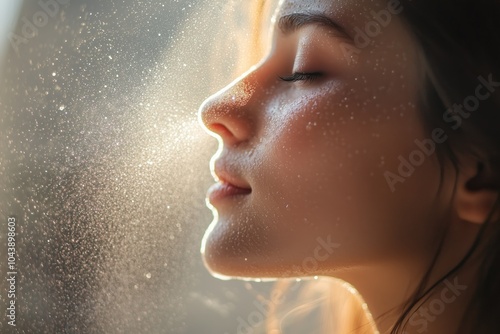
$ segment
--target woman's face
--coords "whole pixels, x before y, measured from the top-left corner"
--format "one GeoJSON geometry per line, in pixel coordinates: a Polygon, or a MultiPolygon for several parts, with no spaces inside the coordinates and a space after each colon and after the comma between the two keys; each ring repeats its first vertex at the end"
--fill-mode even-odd
{"type": "Polygon", "coordinates": [[[418,50],[400,16],[405,10],[397,1],[353,0],[285,0],[278,5],[270,50],[263,60],[238,79],[206,101],[200,109],[201,119],[207,128],[221,137],[221,146],[211,165],[221,180],[208,194],[218,214],[206,233],[202,247],[205,263],[215,275],[247,277],[279,277],[329,275],[341,277],[360,267],[385,263],[403,263],[416,257],[425,258],[438,225],[440,202],[435,201],[439,183],[439,166],[433,154],[428,155],[414,142],[432,138],[431,134],[425,132],[416,105],[420,79],[418,50]],[[410,174],[401,159],[409,161],[410,156],[419,163],[410,174]],[[291,75],[298,72],[308,75],[296,75],[293,82],[291,75]]]}

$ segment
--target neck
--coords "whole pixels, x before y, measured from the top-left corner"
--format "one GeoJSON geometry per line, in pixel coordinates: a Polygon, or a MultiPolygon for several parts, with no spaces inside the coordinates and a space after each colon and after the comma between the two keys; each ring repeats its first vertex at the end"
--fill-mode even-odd
{"type": "MultiPolygon", "coordinates": [[[[404,330],[400,329],[398,333],[412,334],[423,333],[430,334],[457,333],[465,312],[474,294],[478,262],[471,258],[458,270],[443,280],[440,280],[463,259],[477,235],[477,226],[463,225],[457,224],[445,240],[423,291],[426,291],[437,282],[440,282],[427,297],[420,300],[417,308],[413,308],[406,318],[407,322],[404,330]]],[[[432,259],[421,261],[407,260],[380,265],[380,263],[362,267],[348,274],[341,278],[352,284],[361,294],[369,309],[380,334],[391,333],[392,329],[410,300],[414,295],[424,277],[424,273],[429,269],[432,259]]]]}

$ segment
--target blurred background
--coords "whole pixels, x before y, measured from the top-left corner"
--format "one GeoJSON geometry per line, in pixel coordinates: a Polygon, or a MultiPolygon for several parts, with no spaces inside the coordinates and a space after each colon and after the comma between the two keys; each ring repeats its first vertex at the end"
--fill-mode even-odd
{"type": "Polygon", "coordinates": [[[0,333],[252,333],[242,322],[259,322],[257,301],[269,295],[270,283],[221,281],[210,276],[203,266],[199,252],[201,239],[213,216],[205,206],[205,192],[213,181],[208,169],[209,159],[216,152],[217,142],[203,131],[197,121],[197,109],[202,101],[234,78],[237,58],[237,30],[248,23],[239,2],[206,0],[108,0],[47,0],[35,1],[9,0],[0,2],[0,308],[0,333]],[[17,278],[16,283],[16,328],[7,324],[7,226],[8,216],[16,219],[17,278]]]}

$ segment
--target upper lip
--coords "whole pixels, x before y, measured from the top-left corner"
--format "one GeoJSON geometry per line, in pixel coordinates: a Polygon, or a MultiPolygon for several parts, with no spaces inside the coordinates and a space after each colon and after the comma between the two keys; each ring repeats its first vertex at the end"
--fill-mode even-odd
{"type": "Polygon", "coordinates": [[[226,183],[239,188],[246,189],[251,189],[250,185],[244,181],[244,180],[237,176],[236,177],[237,173],[229,170],[228,165],[223,163],[223,162],[219,160],[215,161],[214,168],[214,172],[217,177],[221,182],[226,183]]]}

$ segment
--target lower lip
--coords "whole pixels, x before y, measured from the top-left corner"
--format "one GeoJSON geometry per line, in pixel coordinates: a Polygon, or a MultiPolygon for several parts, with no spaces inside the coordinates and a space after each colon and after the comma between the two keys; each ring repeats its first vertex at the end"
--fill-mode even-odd
{"type": "Polygon", "coordinates": [[[220,182],[211,186],[207,192],[207,196],[210,202],[210,203],[214,204],[219,201],[223,199],[234,197],[236,196],[247,195],[251,193],[251,189],[240,188],[227,183],[220,182]]]}

